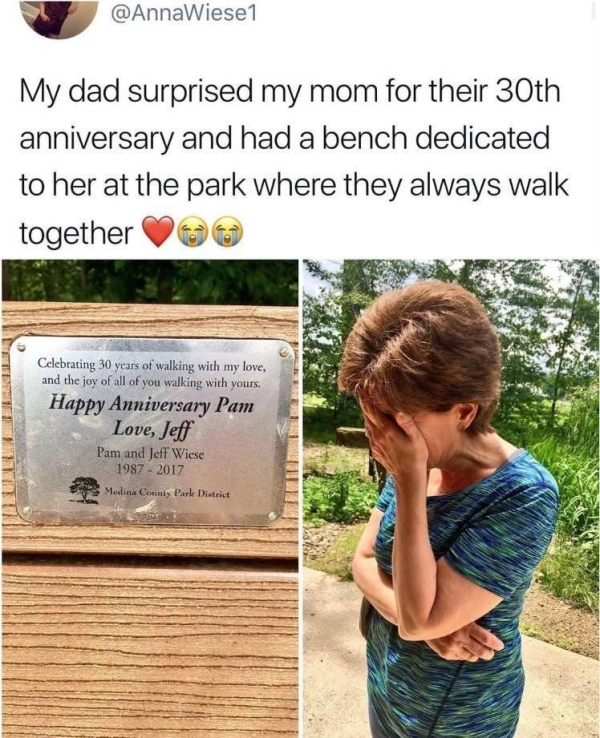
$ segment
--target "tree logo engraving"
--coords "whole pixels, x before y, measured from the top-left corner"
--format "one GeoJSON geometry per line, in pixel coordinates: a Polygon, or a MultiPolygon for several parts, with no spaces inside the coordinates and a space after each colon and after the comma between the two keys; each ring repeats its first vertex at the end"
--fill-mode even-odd
{"type": "Polygon", "coordinates": [[[98,501],[91,498],[99,496],[100,492],[100,486],[96,479],[89,477],[76,477],[70,485],[70,492],[74,495],[80,495],[82,499],[71,499],[70,501],[87,504],[98,504],[98,501]]]}

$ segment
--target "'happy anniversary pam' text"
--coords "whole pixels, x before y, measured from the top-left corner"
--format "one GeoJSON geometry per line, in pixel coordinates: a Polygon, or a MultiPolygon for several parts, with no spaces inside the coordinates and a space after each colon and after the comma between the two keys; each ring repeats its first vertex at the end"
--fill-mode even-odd
{"type": "MultiPolygon", "coordinates": [[[[107,400],[90,397],[71,398],[65,393],[53,393],[48,410],[68,412],[75,416],[88,416],[97,417],[104,412],[141,413],[170,413],[193,414],[199,419],[205,418],[209,413],[222,414],[249,414],[254,412],[255,403],[251,402],[232,401],[230,397],[222,395],[215,401],[189,401],[157,400],[150,396],[145,400],[129,399],[118,394],[109,405],[107,400]]],[[[183,443],[197,420],[187,418],[178,423],[166,418],[158,429],[150,423],[136,424],[121,418],[116,418],[113,432],[114,436],[139,436],[161,440],[168,438],[173,441],[183,443]]]]}

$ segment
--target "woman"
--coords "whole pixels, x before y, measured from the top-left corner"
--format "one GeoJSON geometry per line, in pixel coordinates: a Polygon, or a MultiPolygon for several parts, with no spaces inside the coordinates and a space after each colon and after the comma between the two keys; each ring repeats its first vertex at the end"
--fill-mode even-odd
{"type": "Polygon", "coordinates": [[[39,14],[36,18],[33,24],[34,30],[39,34],[46,37],[56,37],[60,36],[64,22],[68,16],[76,13],[79,2],[39,2],[39,14]]]}
{"type": "Polygon", "coordinates": [[[422,282],[382,296],[358,320],[346,343],[339,381],[341,390],[355,394],[360,401],[373,455],[391,474],[358,546],[353,565],[354,580],[374,609],[367,638],[368,686],[371,727],[374,738],[509,738],[515,734],[524,681],[518,621],[532,574],[550,542],[557,514],[558,492],[554,479],[530,454],[499,437],[490,424],[499,396],[500,348],[497,336],[478,300],[461,287],[433,282],[422,282]]]}

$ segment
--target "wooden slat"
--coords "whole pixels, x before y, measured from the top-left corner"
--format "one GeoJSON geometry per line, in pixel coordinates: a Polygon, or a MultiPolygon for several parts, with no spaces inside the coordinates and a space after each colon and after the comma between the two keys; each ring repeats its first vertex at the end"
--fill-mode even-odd
{"type": "Polygon", "coordinates": [[[288,341],[297,353],[298,337],[298,310],[294,308],[79,304],[44,303],[3,303],[3,457],[2,461],[4,550],[15,552],[58,552],[240,557],[296,558],[298,550],[298,415],[297,370],[295,374],[286,482],[285,508],[282,517],[272,526],[265,528],[137,526],[35,526],[22,520],[16,511],[15,499],[12,420],[7,351],[11,342],[20,335],[164,337],[197,338],[207,337],[238,338],[280,338],[288,341]]]}
{"type": "Polygon", "coordinates": [[[236,738],[297,737],[297,637],[298,575],[284,571],[190,567],[133,567],[36,563],[5,563],[3,590],[4,622],[3,738],[153,738],[236,738]]]}

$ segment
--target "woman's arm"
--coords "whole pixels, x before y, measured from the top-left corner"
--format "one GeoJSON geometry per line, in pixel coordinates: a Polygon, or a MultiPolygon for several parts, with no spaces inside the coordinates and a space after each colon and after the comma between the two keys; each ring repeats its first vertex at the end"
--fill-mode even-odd
{"type": "MultiPolygon", "coordinates": [[[[378,566],[375,556],[375,542],[383,513],[375,508],[361,538],[353,562],[353,574],[355,583],[369,601],[386,620],[398,626],[398,612],[392,578],[378,566]]],[[[475,662],[480,658],[490,660],[497,650],[503,649],[503,643],[497,637],[472,621],[463,627],[443,637],[434,639],[424,639],[428,646],[441,657],[448,660],[464,660],[475,662]]]]}
{"type": "Polygon", "coordinates": [[[72,2],[68,10],[68,14],[70,15],[75,13],[76,12],[78,8],[79,2],[72,2]]]}
{"type": "Polygon", "coordinates": [[[384,618],[395,625],[398,625],[396,600],[392,583],[392,578],[380,568],[375,557],[375,541],[383,514],[380,510],[374,509],[360,540],[353,561],[352,568],[354,581],[363,594],[384,618]]]}
{"type": "Polygon", "coordinates": [[[397,501],[397,512],[392,562],[394,591],[399,615],[398,624],[400,637],[410,640],[427,640],[443,637],[475,621],[491,610],[501,601],[500,597],[474,583],[456,571],[443,560],[436,561],[430,544],[426,511],[428,450],[424,440],[413,420],[405,415],[397,422],[379,412],[372,405],[362,402],[373,456],[387,468],[394,477],[397,501]]]}
{"type": "Polygon", "coordinates": [[[425,502],[426,498],[426,482],[411,475],[401,475],[396,482],[400,490],[397,494],[397,515],[392,560],[396,599],[401,616],[399,626],[401,636],[406,639],[421,640],[442,637],[480,618],[502,601],[500,597],[472,582],[456,571],[443,559],[436,561],[430,544],[425,502]]]}
{"type": "Polygon", "coordinates": [[[44,22],[47,22],[49,19],[46,13],[45,2],[40,2],[39,7],[39,12],[41,17],[44,22]]]}

